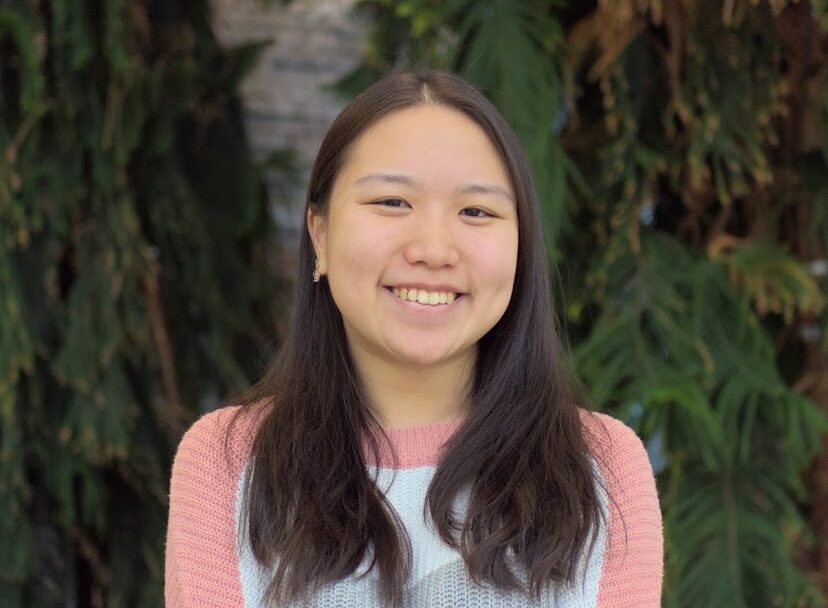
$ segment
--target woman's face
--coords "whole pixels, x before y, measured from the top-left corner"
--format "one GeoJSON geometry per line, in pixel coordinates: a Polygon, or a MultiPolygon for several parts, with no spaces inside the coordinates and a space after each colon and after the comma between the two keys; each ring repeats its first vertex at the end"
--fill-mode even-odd
{"type": "Polygon", "coordinates": [[[327,217],[308,215],[309,228],[319,260],[321,273],[326,275],[335,302],[341,312],[351,351],[397,364],[424,367],[475,356],[477,341],[499,321],[510,300],[515,276],[518,244],[518,225],[514,194],[506,167],[488,136],[471,118],[448,107],[418,106],[393,112],[372,125],[355,142],[334,184],[327,217]]]}

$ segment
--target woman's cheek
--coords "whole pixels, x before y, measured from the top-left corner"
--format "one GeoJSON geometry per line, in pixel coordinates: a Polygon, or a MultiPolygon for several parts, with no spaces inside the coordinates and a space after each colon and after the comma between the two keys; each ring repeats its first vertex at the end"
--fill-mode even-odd
{"type": "Polygon", "coordinates": [[[479,278],[489,284],[498,287],[497,291],[506,290],[510,292],[515,278],[517,255],[517,238],[507,233],[497,237],[479,241],[477,246],[470,250],[472,257],[472,267],[479,278]]]}

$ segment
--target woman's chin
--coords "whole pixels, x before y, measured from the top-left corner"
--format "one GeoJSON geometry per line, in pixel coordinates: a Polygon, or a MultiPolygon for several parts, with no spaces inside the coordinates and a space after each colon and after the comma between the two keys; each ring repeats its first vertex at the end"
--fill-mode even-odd
{"type": "Polygon", "coordinates": [[[394,358],[399,364],[407,366],[424,367],[438,366],[455,358],[458,354],[451,349],[443,346],[433,345],[434,346],[415,348],[402,348],[394,349],[394,358]]]}

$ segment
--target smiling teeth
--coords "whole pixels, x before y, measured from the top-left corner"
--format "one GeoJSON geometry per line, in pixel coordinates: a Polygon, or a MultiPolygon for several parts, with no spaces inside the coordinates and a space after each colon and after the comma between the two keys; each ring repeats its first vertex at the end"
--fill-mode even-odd
{"type": "Polygon", "coordinates": [[[453,292],[441,292],[402,288],[394,287],[392,292],[401,299],[422,304],[430,305],[451,304],[455,299],[457,295],[453,292]]]}

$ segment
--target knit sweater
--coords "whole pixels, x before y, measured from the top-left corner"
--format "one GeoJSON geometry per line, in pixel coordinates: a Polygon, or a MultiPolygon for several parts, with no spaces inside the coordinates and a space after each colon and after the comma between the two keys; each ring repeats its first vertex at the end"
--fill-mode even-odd
{"type": "MultiPolygon", "coordinates": [[[[370,470],[378,474],[378,484],[406,527],[413,553],[412,570],[405,593],[406,607],[519,607],[533,605],[563,608],[655,608],[660,606],[663,560],[662,520],[653,472],[641,440],[625,424],[609,416],[578,410],[593,457],[593,467],[612,499],[601,488],[597,489],[608,525],[597,528],[595,549],[580,559],[578,584],[546,588],[538,603],[531,604],[525,595],[474,583],[467,574],[462,557],[442,541],[423,514],[424,497],[439,460],[440,448],[460,425],[460,419],[411,428],[385,429],[398,456],[397,469],[392,468],[392,456],[384,450],[378,462],[367,461],[370,470]]],[[[223,408],[202,416],[186,432],[179,445],[172,468],[165,562],[165,601],[167,608],[264,608],[263,598],[271,573],[256,561],[240,523],[243,481],[249,473],[249,455],[256,428],[252,415],[241,417],[231,437],[229,467],[225,458],[223,434],[237,406],[223,408]]],[[[364,565],[353,576],[322,588],[312,605],[323,607],[379,606],[376,567],[360,579],[364,565]]]]}

